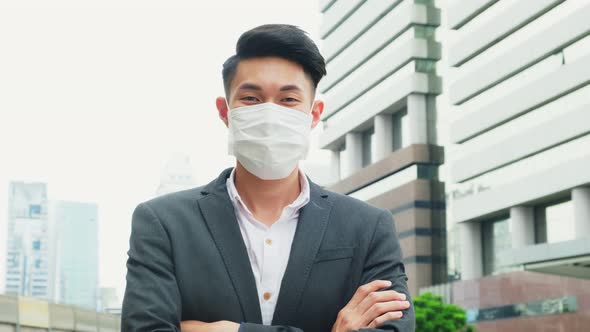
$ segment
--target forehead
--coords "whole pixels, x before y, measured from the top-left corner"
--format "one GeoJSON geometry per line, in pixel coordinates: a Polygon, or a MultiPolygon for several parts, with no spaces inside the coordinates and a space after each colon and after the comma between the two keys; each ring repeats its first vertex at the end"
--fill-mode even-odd
{"type": "Polygon", "coordinates": [[[302,66],[294,62],[278,57],[258,57],[249,59],[241,60],[238,64],[235,75],[231,83],[231,90],[235,89],[245,82],[253,83],[260,86],[264,89],[280,89],[281,86],[290,85],[296,85],[306,92],[312,90],[312,85],[311,78],[305,72],[302,66]]]}

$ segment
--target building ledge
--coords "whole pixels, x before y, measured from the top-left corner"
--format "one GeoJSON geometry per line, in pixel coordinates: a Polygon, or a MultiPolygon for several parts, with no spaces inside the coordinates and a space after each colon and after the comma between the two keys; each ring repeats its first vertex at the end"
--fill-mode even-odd
{"type": "Polygon", "coordinates": [[[504,251],[499,254],[500,260],[500,265],[505,267],[524,266],[525,270],[544,273],[580,278],[590,279],[590,238],[583,238],[574,240],[552,243],[537,244],[517,249],[511,249],[504,251]]]}
{"type": "Polygon", "coordinates": [[[388,157],[367,166],[355,173],[329,186],[327,189],[339,193],[346,194],[350,193],[377,181],[406,167],[415,164],[424,164],[439,165],[444,163],[444,149],[440,146],[429,144],[415,144],[392,152],[388,157]]]}

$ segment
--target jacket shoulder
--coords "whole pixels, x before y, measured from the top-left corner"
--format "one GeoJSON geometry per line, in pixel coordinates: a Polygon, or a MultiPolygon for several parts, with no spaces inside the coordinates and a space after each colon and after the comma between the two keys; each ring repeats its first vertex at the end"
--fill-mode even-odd
{"type": "Polygon", "coordinates": [[[192,205],[198,199],[203,196],[204,186],[201,186],[193,188],[184,190],[170,193],[166,194],[150,199],[139,204],[140,206],[142,205],[147,206],[150,210],[157,211],[163,211],[176,209],[183,206],[192,205]]]}
{"type": "Polygon", "coordinates": [[[151,206],[172,205],[189,200],[193,201],[203,196],[204,186],[178,191],[171,193],[162,195],[148,200],[142,203],[151,206]]]}

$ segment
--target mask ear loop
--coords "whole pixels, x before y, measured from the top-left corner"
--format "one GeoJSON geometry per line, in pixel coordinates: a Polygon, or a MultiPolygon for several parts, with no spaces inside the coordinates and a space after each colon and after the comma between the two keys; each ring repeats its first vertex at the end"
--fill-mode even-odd
{"type": "Polygon", "coordinates": [[[314,97],[314,101],[312,103],[311,108],[309,114],[310,115],[312,119],[311,120],[310,127],[311,125],[310,131],[314,129],[313,124],[313,110],[317,101],[316,99],[315,101],[315,95],[314,97]]]}
{"type": "Polygon", "coordinates": [[[230,112],[231,110],[228,103],[227,98],[225,101],[227,109],[226,116],[227,126],[229,129],[231,124],[230,119],[230,112]]]}

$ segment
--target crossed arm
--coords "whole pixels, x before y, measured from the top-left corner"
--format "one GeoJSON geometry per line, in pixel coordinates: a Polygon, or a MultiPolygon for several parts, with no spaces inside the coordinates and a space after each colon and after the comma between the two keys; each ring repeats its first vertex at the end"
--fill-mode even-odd
{"type": "MultiPolygon", "coordinates": [[[[360,287],[346,306],[341,310],[331,332],[341,332],[357,330],[361,328],[373,329],[390,320],[397,320],[403,317],[403,311],[410,307],[409,301],[406,301],[406,296],[393,290],[383,291],[378,290],[390,287],[392,282],[384,280],[376,280],[360,287]]],[[[181,332],[205,332],[238,331],[240,325],[236,323],[227,321],[223,321],[208,323],[193,320],[191,321],[181,321],[181,332]]],[[[240,332],[244,331],[295,332],[302,332],[302,330],[297,328],[281,326],[264,326],[257,324],[244,324],[240,332]]]]}
{"type": "MultiPolygon", "coordinates": [[[[227,321],[208,323],[196,321],[180,321],[180,295],[174,273],[171,256],[170,240],[158,219],[147,205],[140,204],[133,213],[132,230],[127,265],[127,285],[123,303],[121,331],[172,331],[195,332],[238,331],[239,324],[227,321]],[[160,299],[155,304],[154,298],[160,299]]],[[[401,260],[401,250],[395,233],[393,221],[389,212],[384,210],[377,224],[365,262],[361,285],[349,302],[339,313],[331,332],[352,331],[414,331],[414,311],[406,284],[407,280],[401,260]]],[[[288,326],[269,326],[251,323],[243,323],[239,332],[303,332],[300,328],[288,326]]]]}

